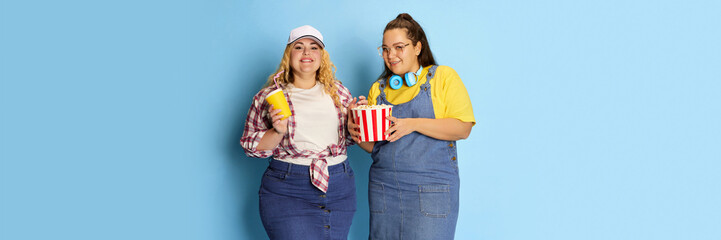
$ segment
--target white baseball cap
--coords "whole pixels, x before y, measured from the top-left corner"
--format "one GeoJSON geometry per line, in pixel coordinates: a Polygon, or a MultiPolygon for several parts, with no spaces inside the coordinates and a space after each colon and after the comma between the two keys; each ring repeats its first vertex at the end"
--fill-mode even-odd
{"type": "Polygon", "coordinates": [[[316,29],[309,25],[305,25],[294,29],[290,32],[290,35],[288,40],[288,44],[290,44],[298,40],[305,38],[310,38],[315,41],[323,48],[325,48],[325,46],[323,42],[323,37],[321,33],[316,29]]]}

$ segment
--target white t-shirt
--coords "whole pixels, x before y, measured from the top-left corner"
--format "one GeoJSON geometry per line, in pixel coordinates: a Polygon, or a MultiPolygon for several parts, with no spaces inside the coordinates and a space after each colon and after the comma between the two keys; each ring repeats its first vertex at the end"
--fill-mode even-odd
{"type": "MultiPolygon", "coordinates": [[[[316,81],[315,86],[309,89],[304,89],[298,88],[289,83],[289,90],[290,100],[293,104],[296,127],[294,133],[293,144],[300,150],[310,150],[316,152],[320,152],[324,150],[331,144],[338,144],[339,134],[338,128],[340,119],[338,117],[338,113],[331,96],[323,91],[323,85],[316,81]]],[[[297,158],[295,159],[280,159],[283,161],[306,166],[311,164],[312,159],[297,158]]],[[[328,166],[341,163],[347,158],[346,154],[334,157],[327,157],[328,166]]]]}

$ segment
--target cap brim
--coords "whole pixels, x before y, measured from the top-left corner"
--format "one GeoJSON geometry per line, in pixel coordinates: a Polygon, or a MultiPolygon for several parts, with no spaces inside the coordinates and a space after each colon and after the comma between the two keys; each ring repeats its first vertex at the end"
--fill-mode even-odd
{"type": "Polygon", "coordinates": [[[323,48],[325,48],[324,43],[319,39],[314,36],[310,35],[303,35],[305,36],[301,36],[291,41],[289,44],[291,44],[301,39],[308,38],[312,39],[313,40],[317,43],[323,48]]]}

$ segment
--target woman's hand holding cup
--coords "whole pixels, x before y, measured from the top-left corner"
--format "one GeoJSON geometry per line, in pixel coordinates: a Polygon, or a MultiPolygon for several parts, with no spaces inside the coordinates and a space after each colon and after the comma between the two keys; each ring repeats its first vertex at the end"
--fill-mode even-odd
{"type": "Polygon", "coordinates": [[[274,109],[272,103],[270,106],[270,114],[272,118],[272,125],[275,131],[280,134],[284,136],[287,132],[288,120],[289,118],[282,119],[285,117],[282,113],[283,109],[274,109]]]}

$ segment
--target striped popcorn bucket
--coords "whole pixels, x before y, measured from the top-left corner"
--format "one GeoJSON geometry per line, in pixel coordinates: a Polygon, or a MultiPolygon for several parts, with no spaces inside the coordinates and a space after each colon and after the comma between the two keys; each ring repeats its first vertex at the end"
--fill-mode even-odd
{"type": "Polygon", "coordinates": [[[386,118],[392,113],[392,106],[388,105],[375,105],[373,106],[363,106],[352,109],[352,116],[357,124],[359,125],[360,136],[360,140],[364,142],[369,142],[387,140],[387,138],[383,133],[390,128],[391,121],[386,118]]]}

